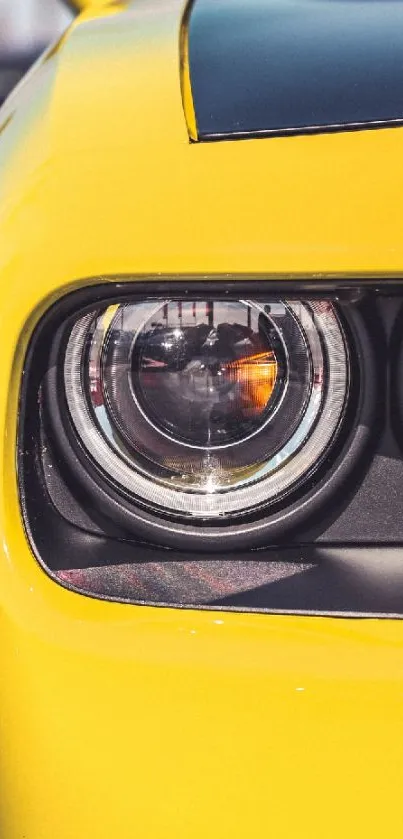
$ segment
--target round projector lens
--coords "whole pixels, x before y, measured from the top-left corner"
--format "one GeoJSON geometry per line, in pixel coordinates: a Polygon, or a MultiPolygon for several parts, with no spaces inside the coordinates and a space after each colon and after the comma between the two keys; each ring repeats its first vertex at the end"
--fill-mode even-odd
{"type": "Polygon", "coordinates": [[[333,441],[343,414],[348,392],[348,356],[343,334],[334,305],[326,301],[240,301],[209,300],[181,301],[156,299],[111,306],[78,319],[67,344],[64,368],[66,395],[71,417],[82,444],[105,478],[138,502],[174,515],[213,518],[220,515],[243,515],[279,499],[307,477],[333,441]]]}
{"type": "Polygon", "coordinates": [[[166,304],[145,324],[134,342],[131,360],[131,382],[133,393],[144,413],[156,426],[177,441],[200,447],[216,447],[235,443],[257,432],[266,421],[281,397],[286,383],[287,373],[286,354],[278,332],[264,313],[243,303],[218,305],[198,303],[177,313],[177,303],[166,304]]]}

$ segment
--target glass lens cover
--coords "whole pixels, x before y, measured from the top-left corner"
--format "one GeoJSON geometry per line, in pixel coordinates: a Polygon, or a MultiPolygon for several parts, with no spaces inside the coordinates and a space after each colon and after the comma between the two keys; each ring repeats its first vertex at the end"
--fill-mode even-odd
{"type": "Polygon", "coordinates": [[[269,300],[265,301],[210,299],[192,300],[149,299],[107,306],[78,319],[72,330],[65,355],[64,374],[68,408],[80,441],[105,478],[141,504],[183,516],[198,516],[208,519],[220,515],[239,515],[264,506],[286,494],[317,466],[334,438],[342,418],[348,393],[349,368],[346,342],[336,309],[329,301],[269,300]]]}

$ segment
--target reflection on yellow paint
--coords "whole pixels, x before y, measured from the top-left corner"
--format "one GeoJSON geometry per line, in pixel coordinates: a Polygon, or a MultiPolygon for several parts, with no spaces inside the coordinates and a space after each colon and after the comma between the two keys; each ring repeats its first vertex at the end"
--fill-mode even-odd
{"type": "Polygon", "coordinates": [[[117,311],[119,307],[118,303],[110,306],[105,310],[104,314],[101,319],[103,335],[106,334],[117,311]]]}

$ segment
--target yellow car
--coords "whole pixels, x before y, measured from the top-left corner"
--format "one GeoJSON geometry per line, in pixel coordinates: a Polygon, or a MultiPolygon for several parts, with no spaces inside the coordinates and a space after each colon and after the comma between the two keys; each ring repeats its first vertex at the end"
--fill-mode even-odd
{"type": "Polygon", "coordinates": [[[76,0],[78,14],[66,35],[44,54],[0,110],[0,475],[0,839],[255,839],[402,837],[403,699],[403,385],[402,372],[403,276],[403,2],[394,0],[198,0],[185,6],[182,0],[76,0]]]}

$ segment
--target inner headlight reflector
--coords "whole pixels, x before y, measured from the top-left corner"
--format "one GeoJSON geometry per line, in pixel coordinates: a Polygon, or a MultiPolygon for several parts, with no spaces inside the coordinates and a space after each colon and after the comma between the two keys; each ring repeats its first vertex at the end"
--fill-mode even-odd
{"type": "Polygon", "coordinates": [[[242,515],[278,500],[312,473],[333,441],[341,421],[348,394],[349,370],[346,343],[336,310],[329,301],[148,300],[104,307],[83,316],[74,324],[65,352],[64,377],[68,408],[81,445],[106,479],[136,502],[181,517],[196,516],[207,519],[222,515],[242,515]]]}

